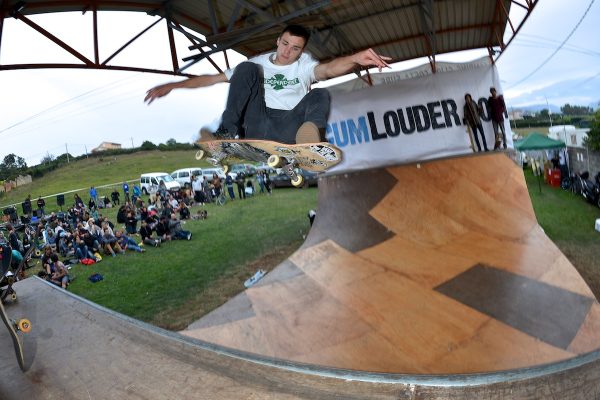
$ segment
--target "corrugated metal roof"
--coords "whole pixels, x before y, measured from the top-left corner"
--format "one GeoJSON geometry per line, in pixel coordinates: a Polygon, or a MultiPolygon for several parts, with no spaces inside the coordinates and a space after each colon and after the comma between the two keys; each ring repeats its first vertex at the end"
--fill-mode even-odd
{"type": "Polygon", "coordinates": [[[0,0],[2,13],[7,16],[15,10],[24,15],[52,12],[108,10],[137,11],[162,16],[205,37],[203,51],[184,59],[188,65],[213,53],[231,48],[248,57],[272,50],[283,26],[290,23],[299,23],[310,29],[313,35],[307,49],[319,60],[325,60],[371,47],[382,54],[392,57],[394,62],[428,56],[434,59],[436,55],[463,50],[483,48],[505,48],[504,38],[511,6],[521,6],[529,14],[538,0],[320,0],[308,1],[286,0],[176,0],[166,1],[124,0],[30,0],[26,1],[0,0]]]}

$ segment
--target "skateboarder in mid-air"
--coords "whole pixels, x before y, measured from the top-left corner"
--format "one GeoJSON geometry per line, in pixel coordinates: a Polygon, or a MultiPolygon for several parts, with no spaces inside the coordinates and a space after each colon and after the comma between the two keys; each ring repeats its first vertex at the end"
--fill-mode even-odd
{"type": "Polygon", "coordinates": [[[311,33],[302,26],[290,25],[285,28],[278,38],[276,51],[254,57],[240,64],[233,70],[227,70],[223,73],[210,75],[202,75],[178,82],[167,83],[148,90],[145,100],[149,104],[156,99],[166,95],[176,88],[197,88],[210,86],[222,82],[230,82],[229,94],[220,126],[214,134],[205,129],[201,130],[201,141],[220,139],[232,139],[238,138],[270,140],[286,144],[318,142],[322,141],[330,106],[329,92],[325,89],[311,89],[312,83],[344,75],[358,66],[385,68],[390,66],[386,63],[392,58],[378,55],[371,48],[349,56],[339,57],[327,63],[320,63],[304,51],[311,33]]]}

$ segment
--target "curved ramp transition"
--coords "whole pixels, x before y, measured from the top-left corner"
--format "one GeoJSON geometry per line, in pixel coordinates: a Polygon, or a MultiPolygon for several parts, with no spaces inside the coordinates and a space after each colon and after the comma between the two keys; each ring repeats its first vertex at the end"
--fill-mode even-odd
{"type": "Polygon", "coordinates": [[[19,371],[7,331],[1,328],[0,399],[141,399],[201,399],[392,398],[396,399],[433,398],[593,398],[600,393],[600,306],[578,273],[537,225],[521,171],[503,154],[491,154],[323,177],[320,182],[318,216],[305,245],[257,284],[179,334],[168,332],[106,310],[32,277],[15,285],[21,300],[6,307],[12,317],[26,316],[33,322],[33,331],[24,338],[28,371],[19,371]]]}

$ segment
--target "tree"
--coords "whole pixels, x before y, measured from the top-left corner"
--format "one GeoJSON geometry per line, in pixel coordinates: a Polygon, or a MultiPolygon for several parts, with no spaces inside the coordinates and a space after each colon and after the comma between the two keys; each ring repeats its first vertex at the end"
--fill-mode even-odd
{"type": "Polygon", "coordinates": [[[539,112],[539,116],[543,118],[547,118],[549,115],[549,110],[547,109],[543,109],[539,112]]]}
{"type": "Polygon", "coordinates": [[[171,138],[172,139],[167,140],[166,145],[169,146],[173,146],[177,145],[177,143],[175,139],[171,138]]]}
{"type": "Polygon", "coordinates": [[[45,156],[41,159],[40,163],[43,164],[48,164],[52,163],[55,159],[55,156],[47,152],[45,156]]]}
{"type": "Polygon", "coordinates": [[[600,110],[596,111],[596,112],[592,121],[590,131],[588,132],[587,137],[584,141],[584,145],[591,149],[591,150],[600,151],[600,110]]]}
{"type": "Polygon", "coordinates": [[[147,140],[145,141],[144,141],[140,147],[140,149],[145,150],[153,150],[157,148],[157,146],[152,142],[147,140]]]}
{"type": "Polygon", "coordinates": [[[0,179],[11,179],[17,176],[21,172],[27,168],[27,164],[23,158],[12,153],[4,157],[3,161],[0,164],[0,179]]]}
{"type": "Polygon", "coordinates": [[[567,103],[562,107],[561,108],[561,112],[566,115],[589,115],[593,113],[593,109],[591,108],[592,107],[571,105],[567,103]]]}

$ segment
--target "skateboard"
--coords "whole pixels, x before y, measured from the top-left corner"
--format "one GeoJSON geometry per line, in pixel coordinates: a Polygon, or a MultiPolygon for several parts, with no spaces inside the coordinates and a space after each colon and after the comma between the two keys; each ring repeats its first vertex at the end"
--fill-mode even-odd
{"type": "Polygon", "coordinates": [[[466,132],[469,138],[470,142],[470,147],[473,152],[476,152],[476,150],[474,142],[473,133],[471,128],[469,124],[466,124],[466,132]]]}
{"type": "Polygon", "coordinates": [[[20,331],[24,333],[28,333],[31,329],[31,324],[29,320],[25,319],[14,320],[9,318],[3,305],[0,300],[0,315],[10,334],[12,339],[18,363],[22,371],[25,371],[25,363],[24,358],[23,345],[19,336],[17,332],[20,331]]]}
{"type": "Polygon", "coordinates": [[[204,159],[215,166],[221,166],[227,174],[229,167],[229,163],[235,159],[239,159],[257,162],[265,162],[272,168],[282,167],[284,172],[289,176],[293,185],[300,188],[304,182],[304,177],[294,169],[299,168],[317,172],[322,172],[338,164],[342,159],[342,153],[340,149],[326,142],[297,144],[284,144],[272,141],[258,140],[214,140],[195,143],[201,149],[196,152],[196,160],[204,159]]]}

